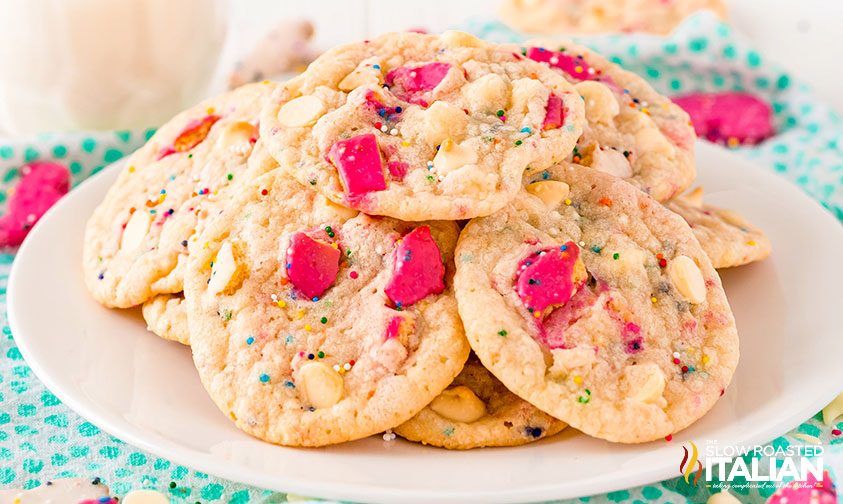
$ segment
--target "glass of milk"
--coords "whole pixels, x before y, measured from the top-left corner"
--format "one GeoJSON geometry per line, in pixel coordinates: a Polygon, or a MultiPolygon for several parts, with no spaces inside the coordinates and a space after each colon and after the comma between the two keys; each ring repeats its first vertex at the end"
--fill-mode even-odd
{"type": "Polygon", "coordinates": [[[0,0],[0,134],[23,135],[44,132],[121,129],[157,126],[179,111],[205,97],[225,39],[226,5],[223,0],[0,0]]]}

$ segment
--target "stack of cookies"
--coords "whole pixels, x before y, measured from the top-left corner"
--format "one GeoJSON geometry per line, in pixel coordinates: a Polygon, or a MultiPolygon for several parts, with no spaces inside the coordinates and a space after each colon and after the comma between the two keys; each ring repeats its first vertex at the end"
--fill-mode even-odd
{"type": "Polygon", "coordinates": [[[121,174],[87,224],[83,265],[86,283],[95,300],[114,309],[141,306],[150,331],[190,346],[200,378],[217,407],[243,431],[270,442],[292,446],[322,446],[392,431],[412,441],[455,449],[523,444],[552,435],[569,425],[590,436],[623,443],[649,442],[682,430],[707,412],[727,388],[738,361],[738,335],[717,270],[762,259],[771,249],[763,234],[736,214],[704,205],[700,190],[681,195],[694,182],[694,132],[685,113],[638,78],[576,44],[542,41],[520,46],[490,44],[458,31],[440,35],[390,34],[328,51],[291,82],[250,84],[186,110],[165,125],[121,167],[121,174]]]}

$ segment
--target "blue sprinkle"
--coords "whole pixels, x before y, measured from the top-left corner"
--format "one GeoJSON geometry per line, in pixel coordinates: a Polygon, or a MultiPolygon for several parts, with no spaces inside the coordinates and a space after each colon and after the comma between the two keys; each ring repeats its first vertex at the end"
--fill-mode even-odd
{"type": "Polygon", "coordinates": [[[295,388],[295,384],[294,383],[290,381],[286,381],[284,384],[286,387],[291,388],[295,388]]]}
{"type": "Polygon", "coordinates": [[[546,169],[542,174],[543,181],[549,179],[549,173],[546,169]]]}
{"type": "Polygon", "coordinates": [[[101,272],[98,276],[99,281],[104,279],[104,272],[101,272]]]}
{"type": "Polygon", "coordinates": [[[291,335],[287,335],[285,339],[285,343],[288,345],[294,342],[294,337],[291,335]]]}
{"type": "Polygon", "coordinates": [[[568,246],[567,245],[564,245],[560,246],[560,251],[564,251],[563,252],[567,250],[568,246]]]}
{"type": "Polygon", "coordinates": [[[528,134],[532,133],[532,132],[531,128],[527,127],[525,127],[520,130],[523,133],[528,133],[528,134]]]}
{"type": "Polygon", "coordinates": [[[255,340],[254,337],[250,336],[246,339],[246,341],[247,345],[251,345],[253,344],[255,340]]]}
{"type": "Polygon", "coordinates": [[[398,106],[396,107],[395,108],[395,113],[401,113],[403,109],[401,108],[403,107],[398,106]]]}
{"type": "Polygon", "coordinates": [[[377,70],[381,69],[381,66],[379,64],[375,64],[371,67],[374,69],[379,69],[377,70]]]}
{"type": "Polygon", "coordinates": [[[319,301],[319,297],[315,296],[312,299],[313,302],[317,302],[319,301]]]}
{"type": "Polygon", "coordinates": [[[290,269],[291,267],[291,263],[286,263],[285,267],[287,268],[285,269],[290,269]]]}
{"type": "Polygon", "coordinates": [[[603,247],[596,246],[596,245],[592,247],[592,251],[599,254],[601,252],[602,248],[603,247]]]}
{"type": "Polygon", "coordinates": [[[171,182],[172,181],[176,179],[176,176],[175,175],[171,175],[170,178],[171,182]]]}
{"type": "Polygon", "coordinates": [[[154,215],[155,213],[156,215],[156,211],[155,209],[151,209],[150,212],[150,214],[154,215]]]}
{"type": "Polygon", "coordinates": [[[261,374],[259,378],[261,382],[266,383],[270,380],[270,378],[268,374],[261,374]]]}
{"type": "Polygon", "coordinates": [[[160,192],[160,194],[166,194],[166,190],[164,189],[163,188],[160,192]]]}

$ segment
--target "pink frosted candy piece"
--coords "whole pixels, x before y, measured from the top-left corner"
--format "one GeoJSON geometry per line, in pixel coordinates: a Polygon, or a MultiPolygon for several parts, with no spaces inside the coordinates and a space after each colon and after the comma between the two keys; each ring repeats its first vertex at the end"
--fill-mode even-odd
{"type": "Polygon", "coordinates": [[[385,81],[395,95],[414,103],[421,103],[420,95],[432,90],[444,79],[451,67],[450,63],[434,62],[415,67],[398,67],[388,72],[385,77],[385,81]]]}
{"type": "Polygon", "coordinates": [[[0,217],[0,247],[16,246],[21,244],[33,226],[53,204],[69,191],[70,183],[70,174],[68,169],[63,165],[51,162],[34,162],[23,167],[21,171],[23,175],[9,200],[6,214],[0,217]]]}
{"type": "Polygon", "coordinates": [[[838,504],[837,495],[834,484],[828,471],[824,471],[822,481],[818,481],[813,475],[808,474],[805,482],[793,481],[779,489],[767,500],[767,504],[838,504]]]}
{"type": "Polygon", "coordinates": [[[344,140],[339,141],[332,145],[329,151],[329,159],[337,167],[348,196],[353,198],[367,193],[386,189],[386,183],[383,171],[383,165],[375,134],[367,133],[344,140]]]}
{"type": "Polygon", "coordinates": [[[221,117],[217,115],[209,115],[189,122],[175,139],[172,144],[161,149],[159,153],[158,160],[173,154],[188,151],[203,141],[209,133],[211,128],[221,117]]]}
{"type": "Polygon", "coordinates": [[[431,294],[438,294],[444,291],[445,286],[443,280],[445,270],[441,257],[439,247],[433,239],[428,226],[420,226],[404,236],[394,252],[392,277],[385,288],[385,293],[390,301],[399,307],[408,307],[431,294]]]}
{"type": "Polygon", "coordinates": [[[769,104],[757,97],[747,93],[737,92],[724,92],[722,93],[699,93],[673,98],[674,102],[686,111],[690,116],[697,135],[713,142],[748,144],[755,144],[775,134],[772,122],[772,110],[769,104]]]}
{"type": "Polygon", "coordinates": [[[561,98],[555,94],[551,93],[548,98],[546,106],[546,114],[542,126],[543,130],[557,129],[557,128],[561,127],[564,121],[564,117],[563,104],[561,98]]]}
{"type": "Polygon", "coordinates": [[[295,287],[308,298],[319,298],[335,281],[339,270],[340,250],[328,243],[314,239],[304,233],[300,232],[293,235],[288,249],[286,258],[287,276],[295,287]]]}
{"type": "Polygon", "coordinates": [[[404,317],[396,316],[389,320],[384,336],[384,340],[396,338],[400,335],[401,325],[404,317]]]}
{"type": "Polygon", "coordinates": [[[537,339],[552,349],[557,348],[567,348],[565,342],[565,334],[570,327],[591,311],[598,299],[598,295],[586,288],[578,290],[564,305],[553,310],[542,322],[539,327],[539,334],[537,339]]]}
{"type": "Polygon", "coordinates": [[[575,268],[579,254],[579,247],[570,241],[563,245],[545,249],[539,252],[533,253],[522,261],[519,266],[516,281],[516,292],[529,311],[534,314],[544,315],[547,308],[563,305],[568,302],[576,291],[578,285],[575,280],[576,273],[575,268]]]}
{"type": "Polygon", "coordinates": [[[572,77],[579,80],[591,80],[596,78],[596,73],[589,72],[590,67],[583,58],[572,55],[566,52],[554,51],[539,47],[530,47],[527,51],[526,56],[535,61],[548,63],[551,67],[560,69],[567,74],[572,77]]]}
{"type": "Polygon", "coordinates": [[[387,164],[387,168],[392,178],[399,181],[403,180],[407,173],[409,169],[409,165],[407,163],[400,161],[389,161],[387,164]]]}

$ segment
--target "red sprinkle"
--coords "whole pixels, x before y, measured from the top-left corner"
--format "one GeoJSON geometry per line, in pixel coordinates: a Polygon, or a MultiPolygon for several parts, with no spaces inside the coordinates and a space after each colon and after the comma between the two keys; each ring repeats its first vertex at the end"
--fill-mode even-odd
{"type": "Polygon", "coordinates": [[[673,437],[671,433],[664,438],[666,442],[668,442],[672,441],[673,437]]]}
{"type": "Polygon", "coordinates": [[[836,436],[840,436],[843,432],[840,431],[842,430],[837,429],[833,429],[832,432],[833,435],[836,436]]]}
{"type": "Polygon", "coordinates": [[[667,266],[667,262],[666,259],[662,258],[661,257],[658,261],[658,263],[661,268],[665,268],[667,266]]]}
{"type": "Polygon", "coordinates": [[[356,271],[351,271],[349,274],[350,278],[355,279],[357,279],[359,275],[358,274],[356,271]]]}
{"type": "Polygon", "coordinates": [[[264,196],[268,194],[268,190],[266,189],[262,189],[261,191],[261,195],[265,195],[264,196]]]}
{"type": "Polygon", "coordinates": [[[681,370],[682,370],[683,374],[684,373],[688,372],[688,366],[682,366],[681,370]]]}
{"type": "Polygon", "coordinates": [[[680,359],[678,358],[674,358],[673,361],[673,363],[678,365],[679,363],[680,365],[680,359]]]}

